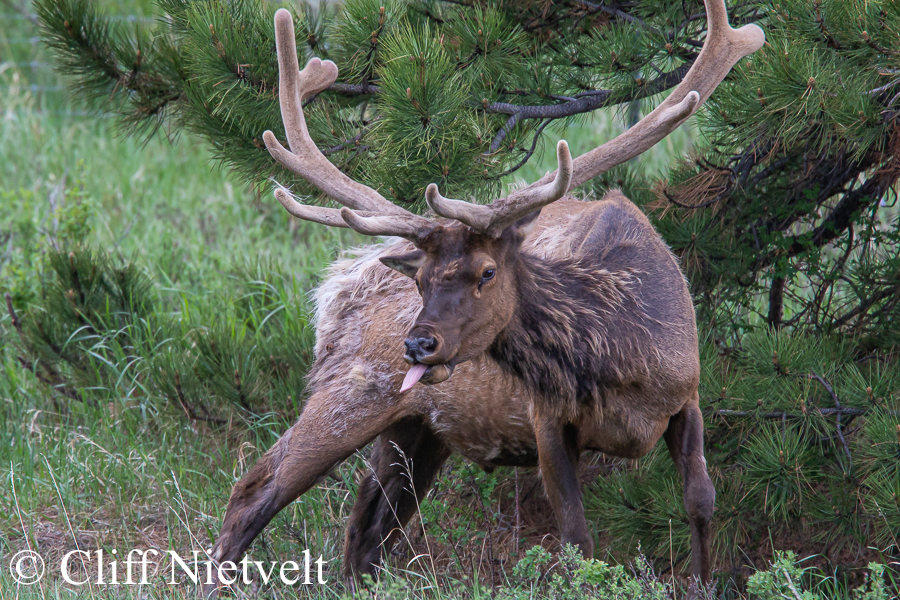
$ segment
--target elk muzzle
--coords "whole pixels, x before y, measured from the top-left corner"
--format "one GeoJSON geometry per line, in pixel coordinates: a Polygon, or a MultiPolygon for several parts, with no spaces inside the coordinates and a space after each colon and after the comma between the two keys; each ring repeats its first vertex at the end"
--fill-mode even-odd
{"type": "Polygon", "coordinates": [[[427,358],[436,353],[439,344],[438,339],[432,336],[426,337],[421,337],[413,336],[405,340],[406,353],[403,358],[408,364],[422,363],[426,362],[427,358]]]}
{"type": "Polygon", "coordinates": [[[447,380],[452,374],[457,360],[446,356],[446,347],[440,336],[434,335],[426,331],[418,331],[414,329],[404,342],[406,349],[404,359],[411,367],[406,376],[401,387],[401,393],[406,391],[418,382],[429,384],[436,384],[447,380]]]}

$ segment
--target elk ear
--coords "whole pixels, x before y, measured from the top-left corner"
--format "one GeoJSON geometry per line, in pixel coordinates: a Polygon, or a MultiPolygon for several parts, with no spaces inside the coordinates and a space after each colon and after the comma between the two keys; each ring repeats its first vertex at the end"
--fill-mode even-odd
{"type": "Polygon", "coordinates": [[[522,243],[532,230],[540,215],[542,209],[539,209],[532,212],[515,222],[506,229],[504,233],[509,233],[517,243],[522,243]]]}
{"type": "Polygon", "coordinates": [[[380,257],[380,261],[386,266],[414,279],[420,267],[425,263],[427,256],[425,252],[421,250],[414,250],[413,252],[398,256],[394,256],[380,257]]]}

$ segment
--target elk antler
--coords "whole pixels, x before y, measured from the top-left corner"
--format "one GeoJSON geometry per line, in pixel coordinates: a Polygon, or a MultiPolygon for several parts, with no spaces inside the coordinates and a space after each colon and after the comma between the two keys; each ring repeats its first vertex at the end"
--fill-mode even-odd
{"type": "Polygon", "coordinates": [[[729,24],[724,0],[704,0],[709,22],[707,35],[700,53],[682,81],[659,106],[635,125],[622,134],[572,161],[564,141],[557,145],[559,167],[557,171],[547,174],[538,181],[486,206],[442,198],[433,183],[426,191],[426,200],[436,214],[461,221],[474,229],[497,236],[509,225],[524,216],[562,197],[568,190],[579,186],[594,177],[642,153],[664,138],[695,112],[719,84],[737,61],[762,47],[765,41],[764,33],[758,26],[750,24],[734,30],[729,24]]]}
{"type": "MultiPolygon", "coordinates": [[[[515,199],[511,194],[508,198],[513,200],[508,209],[523,216],[557,200],[566,194],[571,183],[573,161],[566,140],[560,140],[557,145],[558,168],[552,181],[530,186],[521,191],[528,193],[519,194],[515,199]],[[532,205],[536,208],[526,209],[532,205]]],[[[479,231],[489,231],[497,216],[496,202],[490,206],[478,205],[463,201],[444,198],[440,195],[436,184],[431,183],[426,189],[426,201],[436,214],[460,221],[479,231]]],[[[498,235],[506,227],[501,227],[497,233],[498,235]]]]}
{"type": "Polygon", "coordinates": [[[275,196],[289,213],[299,218],[331,226],[350,227],[364,234],[377,235],[396,235],[418,241],[436,226],[433,222],[413,214],[387,200],[375,190],[351,179],[331,163],[318,149],[309,134],[302,108],[302,100],[329,87],[337,79],[338,69],[334,62],[312,57],[303,70],[299,70],[292,16],[286,9],[279,9],[274,16],[277,55],[279,66],[279,102],[290,150],[286,150],[271,131],[265,131],[263,137],[266,147],[275,160],[347,208],[337,209],[304,205],[296,201],[285,188],[277,188],[275,196]],[[353,213],[348,208],[357,209],[364,212],[353,213]],[[373,225],[367,219],[378,219],[373,225]]]}

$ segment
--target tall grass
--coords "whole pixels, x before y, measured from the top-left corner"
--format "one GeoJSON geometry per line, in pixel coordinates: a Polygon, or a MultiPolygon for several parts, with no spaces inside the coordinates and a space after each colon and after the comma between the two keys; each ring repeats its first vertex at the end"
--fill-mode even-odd
{"type": "MultiPolygon", "coordinates": [[[[31,92],[30,85],[55,86],[65,81],[52,73],[14,67],[10,63],[46,60],[39,45],[13,43],[37,34],[29,20],[4,21],[0,39],[0,209],[0,262],[2,291],[31,284],[38,295],[44,252],[52,246],[62,209],[79,188],[90,215],[82,244],[104,249],[118,259],[133,261],[148,273],[175,320],[206,314],[211,326],[218,308],[236,304],[269,276],[287,276],[278,301],[305,321],[309,308],[306,293],[317,283],[322,269],[342,247],[362,241],[353,235],[290,221],[277,203],[261,198],[213,165],[202,141],[190,138],[137,140],[120,136],[109,116],[84,117],[64,94],[31,92]]],[[[40,551],[52,569],[64,552],[76,548],[170,548],[182,551],[208,546],[220,526],[231,486],[290,424],[300,406],[280,402],[279,411],[244,420],[236,411],[227,425],[215,428],[189,421],[142,394],[134,378],[121,378],[96,407],[60,399],[21,367],[8,346],[0,350],[0,553],[5,558],[26,547],[40,551]]],[[[281,514],[260,541],[261,552],[291,556],[299,546],[329,558],[333,582],[356,461],[345,468],[281,514]]],[[[53,576],[41,587],[19,588],[10,579],[5,560],[0,573],[0,597],[70,595],[53,576]]],[[[148,14],[150,3],[110,3],[111,11],[148,14]]],[[[98,595],[144,595],[136,589],[91,590],[98,595]]],[[[159,593],[194,596],[192,588],[160,588],[159,593]]],[[[0,324],[5,336],[14,335],[5,309],[0,324]]],[[[125,371],[125,363],[97,366],[125,371]]]]}

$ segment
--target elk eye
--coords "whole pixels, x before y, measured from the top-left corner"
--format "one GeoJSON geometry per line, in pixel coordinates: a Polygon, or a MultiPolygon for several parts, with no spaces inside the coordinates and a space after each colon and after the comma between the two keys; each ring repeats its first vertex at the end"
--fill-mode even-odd
{"type": "Polygon", "coordinates": [[[485,270],[482,276],[482,282],[485,282],[493,278],[495,273],[494,269],[489,269],[485,270]]]}

